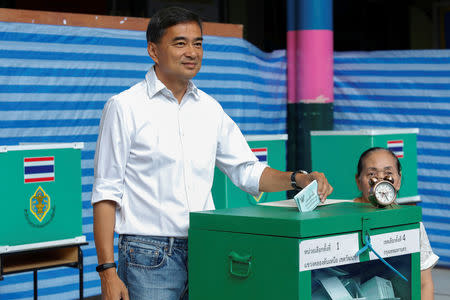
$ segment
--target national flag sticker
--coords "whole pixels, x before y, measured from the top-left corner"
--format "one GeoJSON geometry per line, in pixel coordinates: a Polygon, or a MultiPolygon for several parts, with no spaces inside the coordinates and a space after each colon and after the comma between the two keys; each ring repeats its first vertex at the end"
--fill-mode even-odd
{"type": "Polygon", "coordinates": [[[267,148],[251,148],[252,151],[256,156],[260,162],[268,164],[268,153],[267,148]]]}
{"type": "Polygon", "coordinates": [[[55,181],[55,160],[53,156],[46,157],[30,157],[24,158],[24,183],[49,182],[55,181]]]}
{"type": "Polygon", "coordinates": [[[393,152],[398,158],[403,158],[404,156],[404,144],[403,140],[393,140],[391,141],[387,141],[387,148],[393,152]]]}

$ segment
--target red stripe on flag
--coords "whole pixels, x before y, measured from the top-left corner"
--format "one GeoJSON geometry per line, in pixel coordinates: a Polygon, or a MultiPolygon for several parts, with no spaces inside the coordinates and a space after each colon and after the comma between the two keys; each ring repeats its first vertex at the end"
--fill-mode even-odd
{"type": "Polygon", "coordinates": [[[394,140],[386,142],[389,144],[394,143],[403,143],[403,140],[394,140]]]}
{"type": "Polygon", "coordinates": [[[54,177],[47,177],[43,178],[35,178],[25,179],[25,183],[41,182],[46,181],[54,181],[54,177]]]}
{"type": "Polygon", "coordinates": [[[28,162],[45,161],[54,161],[54,157],[34,157],[32,158],[24,158],[24,162],[28,162]]]}
{"type": "Polygon", "coordinates": [[[267,151],[267,148],[252,148],[251,150],[254,152],[265,151],[267,151]]]}

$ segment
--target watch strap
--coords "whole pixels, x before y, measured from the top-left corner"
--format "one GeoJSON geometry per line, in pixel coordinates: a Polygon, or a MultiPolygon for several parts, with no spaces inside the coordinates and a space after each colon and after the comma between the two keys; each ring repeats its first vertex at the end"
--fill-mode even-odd
{"type": "Polygon", "coordinates": [[[108,263],[100,264],[96,267],[96,271],[99,272],[101,272],[107,269],[111,268],[115,268],[117,267],[115,262],[111,263],[108,263]]]}
{"type": "Polygon", "coordinates": [[[301,190],[302,188],[298,186],[295,179],[296,175],[297,174],[299,173],[307,175],[308,173],[307,171],[301,170],[296,170],[298,171],[294,171],[291,175],[291,186],[296,190],[301,190]]]}

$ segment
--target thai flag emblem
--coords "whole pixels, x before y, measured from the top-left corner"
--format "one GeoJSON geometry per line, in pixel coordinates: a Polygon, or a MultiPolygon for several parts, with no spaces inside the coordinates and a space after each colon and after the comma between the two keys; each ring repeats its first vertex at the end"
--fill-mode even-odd
{"type": "Polygon", "coordinates": [[[256,156],[260,162],[268,164],[267,163],[268,159],[267,158],[268,153],[267,148],[251,148],[252,151],[256,156]]]}
{"type": "Polygon", "coordinates": [[[391,141],[387,141],[387,148],[393,152],[398,158],[403,158],[404,156],[404,152],[403,147],[404,149],[404,144],[403,140],[395,140],[391,141]]]}
{"type": "Polygon", "coordinates": [[[48,157],[32,157],[24,158],[24,182],[27,183],[46,182],[50,182],[55,180],[55,161],[53,156],[48,157]]]}

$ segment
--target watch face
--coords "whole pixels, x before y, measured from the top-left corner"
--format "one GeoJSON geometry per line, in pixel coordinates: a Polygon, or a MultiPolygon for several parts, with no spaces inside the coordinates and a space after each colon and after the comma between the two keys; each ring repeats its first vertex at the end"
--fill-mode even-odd
{"type": "Polygon", "coordinates": [[[388,205],[392,204],[396,197],[396,192],[394,187],[390,182],[386,181],[380,181],[374,188],[374,195],[377,201],[380,205],[388,205]]]}

